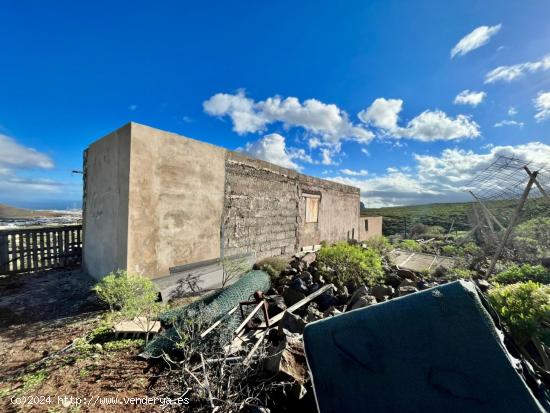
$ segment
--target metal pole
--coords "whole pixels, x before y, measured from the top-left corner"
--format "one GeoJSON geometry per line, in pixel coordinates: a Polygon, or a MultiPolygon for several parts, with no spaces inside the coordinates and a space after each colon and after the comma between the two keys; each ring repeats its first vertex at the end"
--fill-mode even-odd
{"type": "Polygon", "coordinates": [[[511,234],[521,211],[526,201],[530,191],[534,183],[535,183],[538,172],[530,172],[525,168],[529,172],[530,178],[528,182],[520,200],[516,208],[506,231],[495,253],[486,276],[490,276],[493,271],[497,261],[500,257],[509,237],[511,234]]]}

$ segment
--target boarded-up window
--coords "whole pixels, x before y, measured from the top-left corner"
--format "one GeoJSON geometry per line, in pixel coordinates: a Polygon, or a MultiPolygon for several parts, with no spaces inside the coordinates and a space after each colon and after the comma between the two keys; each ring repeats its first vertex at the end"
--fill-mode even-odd
{"type": "Polygon", "coordinates": [[[311,195],[307,194],[309,195],[304,195],[305,199],[305,223],[317,223],[318,221],[319,204],[320,198],[318,195],[311,195]]]}

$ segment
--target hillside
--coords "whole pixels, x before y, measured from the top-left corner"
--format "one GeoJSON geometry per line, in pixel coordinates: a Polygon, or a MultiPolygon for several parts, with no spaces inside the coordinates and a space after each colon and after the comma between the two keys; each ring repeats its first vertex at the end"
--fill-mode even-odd
{"type": "Polygon", "coordinates": [[[30,218],[53,217],[57,217],[63,215],[62,213],[51,211],[42,211],[26,209],[18,208],[3,204],[0,204],[0,219],[23,219],[30,218]]]}
{"type": "MultiPolygon", "coordinates": [[[[384,235],[405,234],[410,230],[411,226],[417,223],[440,226],[449,230],[452,224],[454,230],[467,230],[471,229],[469,216],[472,212],[472,203],[438,203],[431,204],[378,208],[361,208],[361,215],[370,216],[384,216],[383,229],[384,235]]],[[[542,216],[550,216],[550,202],[544,199],[528,200],[520,217],[520,221],[542,216]]],[[[490,201],[486,205],[506,226],[517,204],[517,200],[490,201]]]]}

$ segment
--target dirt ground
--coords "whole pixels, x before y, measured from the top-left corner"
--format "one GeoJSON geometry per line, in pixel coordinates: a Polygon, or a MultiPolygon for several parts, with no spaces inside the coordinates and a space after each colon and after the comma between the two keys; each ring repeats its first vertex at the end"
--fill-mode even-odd
{"type": "Polygon", "coordinates": [[[153,394],[149,387],[157,380],[148,363],[137,358],[140,342],[129,340],[110,347],[101,345],[73,346],[60,353],[76,339],[83,338],[101,324],[102,309],[91,292],[92,280],[80,271],[52,271],[41,274],[29,274],[0,278],[0,394],[0,412],[99,412],[158,411],[162,409],[159,401],[154,404],[139,404],[127,398],[143,398],[153,394]]]}

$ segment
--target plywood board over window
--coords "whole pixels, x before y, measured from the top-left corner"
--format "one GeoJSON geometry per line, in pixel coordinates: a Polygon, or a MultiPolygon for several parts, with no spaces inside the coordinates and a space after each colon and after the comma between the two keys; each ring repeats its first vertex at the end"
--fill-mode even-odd
{"type": "Polygon", "coordinates": [[[304,194],[305,200],[305,223],[318,223],[318,218],[319,208],[320,196],[312,194],[304,194]]]}

